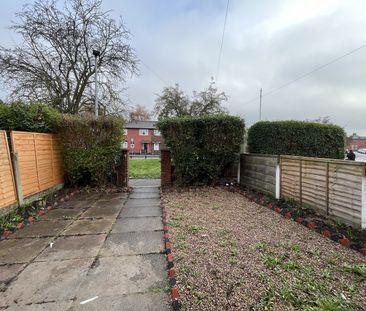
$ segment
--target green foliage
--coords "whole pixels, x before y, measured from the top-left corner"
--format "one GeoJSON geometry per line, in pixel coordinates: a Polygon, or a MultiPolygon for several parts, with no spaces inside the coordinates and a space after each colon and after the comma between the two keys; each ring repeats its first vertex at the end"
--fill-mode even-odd
{"type": "Polygon", "coordinates": [[[8,130],[12,130],[36,132],[53,132],[57,126],[61,119],[61,115],[58,111],[47,106],[43,104],[37,103],[26,104],[19,102],[13,103],[9,105],[4,103],[0,102],[0,129],[8,130]]]}
{"type": "Polygon", "coordinates": [[[338,126],[329,124],[321,124],[312,122],[294,121],[276,121],[272,122],[266,121],[261,121],[253,125],[248,132],[248,142],[249,152],[253,153],[268,154],[276,154],[331,158],[344,159],[345,135],[344,130],[338,126]]]}
{"type": "Polygon", "coordinates": [[[197,116],[213,115],[222,114],[226,114],[227,110],[221,105],[228,100],[224,92],[219,93],[214,81],[212,79],[208,87],[208,88],[200,92],[194,91],[192,98],[187,95],[179,88],[179,84],[175,84],[175,87],[165,87],[162,92],[155,101],[155,106],[154,110],[159,119],[170,117],[197,116]]]}
{"type": "Polygon", "coordinates": [[[63,147],[65,171],[69,180],[73,184],[80,184],[101,185],[107,181],[109,175],[112,171],[115,161],[120,152],[121,145],[123,138],[123,120],[119,118],[108,117],[100,118],[98,120],[76,116],[64,116],[62,124],[59,128],[59,134],[63,147]]]}
{"type": "Polygon", "coordinates": [[[217,181],[222,175],[224,169],[234,161],[239,153],[244,131],[244,121],[238,117],[223,115],[215,116],[191,117],[183,117],[167,118],[159,121],[157,126],[162,133],[166,144],[170,149],[174,167],[174,176],[177,183],[181,185],[204,184],[210,184],[217,181]]]}

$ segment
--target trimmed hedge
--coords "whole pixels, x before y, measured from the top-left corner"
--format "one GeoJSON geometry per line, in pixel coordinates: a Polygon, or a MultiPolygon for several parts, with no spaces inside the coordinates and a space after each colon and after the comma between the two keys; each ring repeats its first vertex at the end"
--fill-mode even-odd
{"type": "Polygon", "coordinates": [[[120,154],[121,144],[123,140],[123,120],[119,118],[109,117],[105,117],[97,119],[68,115],[64,117],[58,131],[63,147],[65,172],[71,184],[99,186],[105,184],[113,170],[113,167],[118,156],[120,154]]]}
{"type": "Polygon", "coordinates": [[[216,116],[192,117],[178,117],[162,119],[157,124],[158,129],[160,130],[164,138],[165,143],[169,147],[174,167],[174,174],[175,182],[181,185],[211,184],[217,182],[222,175],[225,167],[234,161],[240,151],[240,145],[243,141],[244,127],[244,121],[238,117],[222,115],[216,116]]]}
{"type": "Polygon", "coordinates": [[[61,115],[58,111],[43,104],[37,103],[26,104],[18,102],[8,105],[0,101],[0,129],[5,130],[13,130],[35,132],[40,132],[44,133],[53,132],[61,120],[61,115]]]}
{"type": "Polygon", "coordinates": [[[340,126],[300,121],[262,121],[253,125],[248,132],[248,147],[250,153],[305,156],[314,157],[327,158],[344,159],[345,139],[346,135],[344,131],[340,126]]]}

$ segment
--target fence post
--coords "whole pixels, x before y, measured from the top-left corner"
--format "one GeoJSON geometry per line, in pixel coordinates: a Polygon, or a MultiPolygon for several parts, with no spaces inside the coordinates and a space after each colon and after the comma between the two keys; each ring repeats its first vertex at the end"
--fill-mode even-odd
{"type": "Polygon", "coordinates": [[[361,227],[362,229],[366,229],[366,166],[364,166],[363,170],[362,183],[361,202],[361,227]]]}
{"type": "Polygon", "coordinates": [[[326,215],[329,215],[329,162],[327,162],[326,169],[326,215]]]}
{"type": "Polygon", "coordinates": [[[121,152],[120,160],[120,164],[118,168],[117,177],[117,182],[118,186],[127,187],[128,187],[128,149],[122,149],[121,152]]]}
{"type": "Polygon", "coordinates": [[[300,206],[302,203],[302,162],[303,162],[301,158],[300,161],[300,169],[299,184],[300,188],[299,190],[300,202],[300,206]]]}
{"type": "Polygon", "coordinates": [[[11,158],[13,169],[14,174],[14,178],[16,189],[18,201],[19,206],[23,205],[24,201],[24,198],[22,189],[20,173],[18,159],[17,153],[11,152],[11,158]]]}
{"type": "Polygon", "coordinates": [[[171,162],[170,151],[166,149],[162,149],[161,152],[161,188],[170,187],[172,184],[172,175],[171,162]]]}
{"type": "Polygon", "coordinates": [[[276,199],[280,199],[281,195],[281,165],[280,156],[278,156],[277,161],[276,167],[275,184],[275,197],[276,199]]]}

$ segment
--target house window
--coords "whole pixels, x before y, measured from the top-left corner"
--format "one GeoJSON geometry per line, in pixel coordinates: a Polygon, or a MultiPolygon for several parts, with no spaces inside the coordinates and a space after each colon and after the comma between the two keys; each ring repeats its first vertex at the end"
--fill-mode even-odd
{"type": "Polygon", "coordinates": [[[161,136],[161,134],[159,130],[154,130],[154,135],[157,136],[161,136]]]}
{"type": "Polygon", "coordinates": [[[122,148],[124,149],[128,149],[128,143],[126,140],[124,143],[123,141],[122,148]]]}
{"type": "Polygon", "coordinates": [[[159,143],[154,143],[154,151],[159,151],[159,143]]]}
{"type": "Polygon", "coordinates": [[[125,128],[123,134],[126,136],[128,134],[128,130],[126,129],[125,128]]]}
{"type": "Polygon", "coordinates": [[[139,135],[142,136],[148,136],[148,129],[139,129],[139,135]]]}

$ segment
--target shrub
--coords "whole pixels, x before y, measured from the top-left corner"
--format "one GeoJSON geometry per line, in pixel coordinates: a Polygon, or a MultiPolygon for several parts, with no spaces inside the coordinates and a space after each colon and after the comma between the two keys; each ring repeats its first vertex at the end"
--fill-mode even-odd
{"type": "Polygon", "coordinates": [[[61,115],[58,111],[43,104],[37,103],[26,104],[18,102],[8,105],[1,102],[0,105],[0,129],[7,130],[12,130],[36,132],[53,132],[57,126],[61,119],[61,115]]]}
{"type": "Polygon", "coordinates": [[[115,161],[120,152],[123,135],[123,120],[119,118],[108,117],[100,118],[98,120],[76,116],[64,116],[64,117],[58,132],[63,146],[64,161],[65,171],[69,181],[73,184],[80,184],[84,185],[89,184],[93,186],[105,184],[108,178],[108,175],[112,172],[115,161]]]}
{"type": "Polygon", "coordinates": [[[249,152],[253,153],[268,154],[278,154],[316,157],[344,159],[345,133],[341,127],[335,125],[298,121],[276,121],[272,122],[266,121],[262,121],[253,125],[248,132],[248,144],[249,152]]]}
{"type": "Polygon", "coordinates": [[[162,133],[165,142],[171,151],[171,155],[174,166],[174,176],[177,183],[181,185],[202,184],[209,184],[217,181],[222,175],[224,168],[235,160],[240,150],[240,145],[242,142],[244,130],[244,121],[238,117],[221,115],[217,116],[193,117],[179,117],[163,119],[157,123],[157,127],[162,133]]]}

